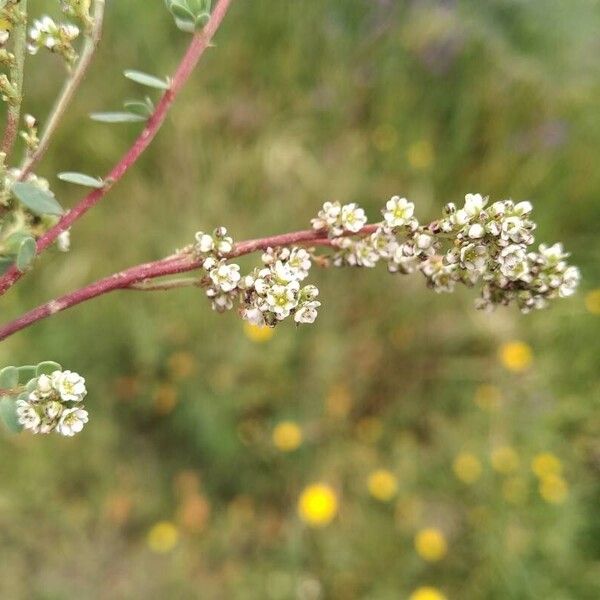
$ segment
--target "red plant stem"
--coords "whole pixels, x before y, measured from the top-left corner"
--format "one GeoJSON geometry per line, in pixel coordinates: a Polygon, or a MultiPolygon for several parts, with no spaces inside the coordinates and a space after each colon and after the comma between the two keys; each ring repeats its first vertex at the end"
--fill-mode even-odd
{"type": "MultiPolygon", "coordinates": [[[[129,150],[125,153],[105,178],[107,184],[103,188],[92,191],[70,210],[65,213],[58,223],[37,240],[37,254],[43,252],[56,238],[102,199],[113,185],[120,180],[146,149],[154,138],[165,119],[170,108],[178,94],[184,86],[202,55],[206,49],[221,23],[229,7],[232,0],[219,0],[212,13],[210,19],[201,32],[195,34],[175,73],[172,78],[170,87],[163,95],[143,130],[129,150]]],[[[6,292],[23,274],[13,265],[0,279],[0,295],[6,292]]]]}
{"type": "MultiPolygon", "coordinates": [[[[36,322],[81,303],[115,290],[124,289],[139,289],[134,285],[156,278],[191,271],[201,267],[201,261],[190,254],[181,254],[168,257],[157,261],[141,264],[104,278],[77,290],[50,301],[35,308],[0,328],[0,341],[29,326],[36,322]]],[[[294,245],[331,246],[331,240],[325,231],[303,230],[274,236],[240,242],[235,245],[228,258],[237,257],[258,251],[263,251],[270,247],[280,247],[294,245]]],[[[347,232],[343,236],[368,235],[377,230],[378,224],[366,225],[358,234],[347,232]]]]}

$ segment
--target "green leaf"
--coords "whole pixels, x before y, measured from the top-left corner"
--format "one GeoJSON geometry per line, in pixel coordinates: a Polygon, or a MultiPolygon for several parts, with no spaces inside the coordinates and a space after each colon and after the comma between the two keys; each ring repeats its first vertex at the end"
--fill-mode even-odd
{"type": "Polygon", "coordinates": [[[22,425],[18,421],[16,410],[16,401],[12,398],[8,396],[4,396],[0,398],[0,416],[8,429],[15,433],[19,433],[23,429],[22,425]]]}
{"type": "Polygon", "coordinates": [[[200,29],[206,25],[206,24],[210,19],[210,14],[208,13],[202,13],[196,17],[195,22],[196,29],[200,29]]]}
{"type": "Polygon", "coordinates": [[[154,106],[148,98],[146,101],[132,100],[124,102],[124,106],[127,111],[137,114],[146,118],[150,117],[154,110],[154,106]]]}
{"type": "Polygon", "coordinates": [[[126,123],[147,121],[146,117],[129,112],[99,112],[97,113],[91,113],[89,117],[93,120],[106,123],[126,123]]]}
{"type": "Polygon", "coordinates": [[[104,187],[104,181],[100,178],[96,178],[82,173],[74,172],[60,172],[57,176],[60,180],[78,185],[100,189],[104,187]]]}
{"type": "Polygon", "coordinates": [[[175,18],[193,22],[194,18],[194,15],[187,6],[181,3],[171,2],[169,6],[170,11],[175,18]]]}
{"type": "Polygon", "coordinates": [[[123,75],[127,78],[141,85],[158,89],[167,90],[170,88],[169,82],[149,74],[134,70],[125,70],[123,75]]]}
{"type": "Polygon", "coordinates": [[[17,367],[18,373],[18,380],[20,385],[26,385],[30,380],[36,376],[36,365],[25,365],[23,366],[17,367]]]}
{"type": "Polygon", "coordinates": [[[12,191],[19,200],[33,212],[38,215],[43,215],[47,214],[54,215],[62,215],[64,211],[51,192],[44,190],[33,184],[25,182],[18,182],[13,185],[12,191]]]}
{"type": "Polygon", "coordinates": [[[53,372],[57,370],[63,370],[60,364],[53,361],[44,361],[39,363],[36,367],[36,376],[38,377],[43,374],[49,375],[53,372]]]}
{"type": "Polygon", "coordinates": [[[19,376],[18,369],[13,366],[8,366],[0,370],[0,389],[5,390],[10,390],[15,388],[18,386],[19,376]]]}
{"type": "Polygon", "coordinates": [[[14,263],[14,259],[6,257],[2,257],[1,259],[0,257],[0,275],[4,274],[12,265],[14,263]]]}
{"type": "Polygon", "coordinates": [[[27,395],[36,390],[38,378],[36,377],[31,378],[26,384],[26,393],[27,395]]]}
{"type": "Polygon", "coordinates": [[[35,239],[31,237],[26,237],[21,243],[16,260],[16,265],[19,271],[24,272],[31,266],[36,255],[36,251],[37,251],[35,239]]]}

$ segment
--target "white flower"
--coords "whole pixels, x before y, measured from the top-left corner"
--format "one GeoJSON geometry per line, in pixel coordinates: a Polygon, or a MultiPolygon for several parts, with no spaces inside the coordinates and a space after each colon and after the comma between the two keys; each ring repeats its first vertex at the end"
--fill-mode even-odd
{"type": "Polygon", "coordinates": [[[480,194],[466,194],[465,199],[464,210],[469,217],[474,217],[478,216],[487,202],[487,198],[485,198],[480,194]]]}
{"type": "Polygon", "coordinates": [[[351,203],[343,206],[341,212],[341,225],[343,229],[354,233],[358,232],[366,224],[367,220],[364,210],[355,203],[351,203]]]}
{"type": "Polygon", "coordinates": [[[522,279],[527,276],[529,271],[527,255],[524,247],[516,244],[512,244],[502,249],[499,256],[500,270],[504,276],[512,280],[522,279]]]}
{"type": "MultiPolygon", "coordinates": [[[[313,228],[318,230],[325,229],[334,229],[339,230],[339,221],[341,214],[341,204],[336,201],[334,202],[325,202],[321,210],[319,211],[318,216],[311,221],[313,228]]],[[[334,235],[339,235],[341,231],[339,232],[334,235]]]]}
{"type": "Polygon", "coordinates": [[[292,282],[286,286],[277,284],[272,286],[267,293],[266,300],[270,310],[275,313],[278,319],[281,320],[289,315],[291,310],[297,306],[297,300],[298,282],[292,282]]]}
{"type": "Polygon", "coordinates": [[[502,220],[501,231],[501,237],[506,240],[510,240],[515,243],[528,242],[531,237],[524,221],[520,216],[510,216],[505,218],[502,220]]]}
{"type": "Polygon", "coordinates": [[[475,271],[481,273],[484,269],[486,265],[488,254],[486,246],[472,243],[461,247],[460,252],[460,260],[463,267],[470,271],[475,271]]]}
{"type": "Polygon", "coordinates": [[[16,411],[18,422],[26,429],[38,434],[39,430],[39,426],[41,422],[41,418],[34,405],[33,405],[25,400],[17,400],[16,405],[16,411]]]}
{"type": "Polygon", "coordinates": [[[50,400],[44,404],[44,411],[45,415],[49,420],[53,420],[59,417],[63,410],[63,404],[56,400],[50,400]]]}
{"type": "Polygon", "coordinates": [[[386,207],[383,213],[386,226],[390,228],[400,227],[413,217],[414,211],[414,203],[410,202],[405,198],[401,198],[398,196],[394,196],[386,203],[386,207]]]}
{"type": "Polygon", "coordinates": [[[574,294],[578,285],[580,281],[580,272],[578,268],[574,266],[568,266],[563,275],[563,281],[558,290],[559,292],[559,297],[568,297],[574,294]]]}
{"type": "Polygon", "coordinates": [[[84,408],[78,407],[64,410],[60,419],[56,427],[58,433],[65,436],[72,436],[80,432],[88,421],[89,420],[88,413],[84,408]]]}
{"type": "Polygon", "coordinates": [[[52,373],[52,381],[54,389],[58,392],[62,400],[66,402],[70,401],[79,402],[86,396],[87,392],[85,385],[85,379],[77,373],[66,370],[64,371],[56,371],[52,373]]]}
{"type": "Polygon", "coordinates": [[[51,377],[47,375],[43,374],[37,379],[37,394],[42,398],[46,398],[54,393],[53,381],[51,377]]]}
{"type": "Polygon", "coordinates": [[[556,265],[561,261],[568,256],[568,253],[565,253],[561,243],[555,243],[554,245],[548,246],[544,244],[540,244],[539,249],[540,253],[545,260],[547,265],[556,265]]]}
{"type": "Polygon", "coordinates": [[[241,311],[241,315],[243,319],[254,325],[258,326],[262,326],[265,324],[264,317],[262,312],[259,308],[255,307],[246,308],[241,311]]]}
{"type": "Polygon", "coordinates": [[[288,259],[288,264],[293,270],[297,279],[302,280],[308,276],[311,265],[310,255],[307,250],[300,248],[293,248],[288,259]]]}
{"type": "Polygon", "coordinates": [[[294,317],[294,321],[297,323],[312,324],[316,319],[318,314],[317,309],[321,304],[319,301],[309,301],[302,304],[299,309],[295,312],[294,317]]]}
{"type": "Polygon", "coordinates": [[[484,236],[485,231],[482,225],[478,223],[474,223],[476,224],[471,225],[468,231],[468,237],[472,239],[478,239],[484,236]]]}
{"type": "Polygon", "coordinates": [[[528,201],[524,201],[517,203],[514,208],[514,212],[519,216],[522,216],[528,214],[532,211],[532,204],[528,201]]]}
{"type": "Polygon", "coordinates": [[[241,278],[239,265],[235,264],[221,264],[220,266],[210,271],[210,277],[214,285],[223,292],[228,292],[234,290],[241,278]]]}
{"type": "Polygon", "coordinates": [[[464,209],[459,209],[455,213],[451,215],[450,219],[451,223],[455,226],[461,227],[465,225],[469,222],[470,218],[468,214],[464,209]]]}
{"type": "Polygon", "coordinates": [[[211,252],[214,248],[214,242],[213,237],[203,232],[200,231],[195,234],[196,243],[197,241],[196,248],[200,253],[206,253],[211,252]]]}

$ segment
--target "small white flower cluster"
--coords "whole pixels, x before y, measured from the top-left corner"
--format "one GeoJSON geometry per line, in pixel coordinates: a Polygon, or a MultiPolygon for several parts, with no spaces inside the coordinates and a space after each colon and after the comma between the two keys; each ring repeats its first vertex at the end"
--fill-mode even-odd
{"type": "Polygon", "coordinates": [[[533,206],[528,202],[499,201],[486,208],[487,199],[479,194],[466,194],[464,208],[458,209],[454,204],[447,204],[444,218],[425,226],[420,226],[414,215],[414,204],[397,196],[390,199],[382,213],[383,219],[374,232],[362,237],[354,235],[365,226],[364,212],[354,204],[342,206],[338,203],[327,202],[312,223],[316,230],[326,230],[338,250],[332,257],[333,266],[351,266],[374,267],[381,260],[386,261],[391,272],[411,273],[419,269],[426,278],[428,285],[438,292],[452,292],[458,282],[471,287],[480,281],[482,285],[482,294],[477,303],[478,308],[491,308],[495,305],[515,302],[523,312],[544,307],[549,299],[568,296],[574,293],[580,278],[578,269],[565,263],[566,256],[560,244],[549,247],[541,245],[538,252],[532,252],[527,249],[534,242],[533,231],[536,225],[528,218],[533,206]],[[342,214],[360,215],[360,219],[351,219],[349,228],[344,222],[342,214]],[[446,252],[442,251],[443,245],[450,246],[446,252]]]}
{"type": "Polygon", "coordinates": [[[28,384],[29,395],[16,401],[16,410],[18,421],[25,429],[37,434],[47,434],[53,431],[65,436],[72,436],[80,432],[88,421],[88,414],[81,402],[86,395],[85,379],[77,373],[68,370],[62,371],[57,370],[50,375],[42,375],[28,384]]]}
{"type": "Polygon", "coordinates": [[[311,258],[309,252],[302,248],[269,248],[262,256],[263,267],[254,269],[250,274],[242,276],[239,265],[227,262],[227,255],[233,250],[233,241],[224,227],[219,227],[210,235],[200,231],[196,235],[195,253],[202,259],[202,267],[207,271],[206,294],[211,300],[213,309],[220,313],[232,309],[235,301],[239,301],[239,312],[242,318],[256,325],[272,327],[291,315],[296,323],[313,323],[317,316],[317,310],[321,303],[316,300],[318,289],[313,285],[301,286],[301,282],[307,277],[311,266],[311,258]]]}
{"type": "Polygon", "coordinates": [[[76,60],[77,56],[73,48],[72,43],[80,34],[79,28],[75,25],[68,23],[57,24],[50,16],[44,16],[39,19],[35,20],[29,32],[29,38],[28,51],[32,54],[36,54],[40,48],[45,48],[62,56],[68,64],[72,64],[76,60]]]}

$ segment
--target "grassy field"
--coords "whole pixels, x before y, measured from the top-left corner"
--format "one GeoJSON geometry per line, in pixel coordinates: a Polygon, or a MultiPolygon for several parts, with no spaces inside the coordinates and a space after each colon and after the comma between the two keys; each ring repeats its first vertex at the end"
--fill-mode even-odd
{"type": "MultiPolygon", "coordinates": [[[[269,337],[246,328],[235,314],[216,315],[198,289],[153,293],[118,292],[52,317],[0,344],[1,364],[22,364],[52,359],[87,376],[91,422],[77,439],[0,433],[0,597],[9,600],[133,599],[338,600],[593,600],[600,597],[600,418],[600,239],[600,122],[599,3],[589,0],[409,1],[405,0],[261,0],[236,3],[151,149],[107,198],[73,230],[71,254],[48,253],[35,271],[3,298],[4,321],[35,305],[128,265],[162,257],[192,240],[195,231],[225,224],[237,240],[305,228],[325,199],[360,202],[374,219],[387,198],[398,193],[414,200],[420,219],[435,218],[446,201],[460,202],[466,192],[533,201],[539,241],[563,241],[583,275],[579,294],[526,317],[511,308],[487,315],[474,311],[472,291],[440,296],[426,289],[420,276],[394,277],[379,270],[324,270],[313,275],[324,302],[316,325],[298,329],[286,322],[269,337]]],[[[138,125],[108,126],[87,120],[89,111],[115,109],[138,90],[120,74],[126,67],[163,75],[170,74],[187,42],[159,1],[108,2],[107,31],[93,69],[38,174],[48,176],[65,169],[102,175],[131,143],[138,125]]],[[[30,61],[26,109],[42,118],[59,85],[61,67],[55,57],[41,54],[30,61]]],[[[66,207],[78,201],[79,188],[58,181],[54,189],[66,207]]],[[[36,12],[52,3],[32,2],[36,12]]]]}

